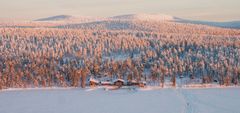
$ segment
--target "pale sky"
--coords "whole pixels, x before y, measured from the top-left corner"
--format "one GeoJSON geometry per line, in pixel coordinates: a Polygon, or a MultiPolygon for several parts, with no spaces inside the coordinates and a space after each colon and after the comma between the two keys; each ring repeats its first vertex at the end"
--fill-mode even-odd
{"type": "Polygon", "coordinates": [[[0,19],[5,19],[12,18],[25,20],[29,20],[52,16],[65,14],[64,15],[89,16],[100,16],[102,17],[119,15],[124,14],[144,13],[155,14],[165,14],[183,18],[190,19],[200,20],[219,21],[227,21],[240,20],[240,0],[0,0],[0,19]]]}

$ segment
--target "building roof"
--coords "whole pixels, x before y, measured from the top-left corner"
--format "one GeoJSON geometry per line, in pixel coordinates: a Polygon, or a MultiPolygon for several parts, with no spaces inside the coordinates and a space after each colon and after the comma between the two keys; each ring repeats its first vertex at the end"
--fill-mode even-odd
{"type": "Polygon", "coordinates": [[[114,82],[113,83],[118,81],[125,82],[125,80],[121,79],[116,79],[112,81],[114,82]]]}
{"type": "Polygon", "coordinates": [[[140,81],[140,83],[147,84],[147,82],[145,81],[140,81]]]}
{"type": "Polygon", "coordinates": [[[137,82],[136,80],[132,80],[128,82],[134,83],[138,83],[137,82]]]}
{"type": "Polygon", "coordinates": [[[111,84],[111,82],[105,81],[101,81],[101,84],[111,84]]]}
{"type": "Polygon", "coordinates": [[[92,82],[99,83],[99,81],[91,77],[89,80],[89,82],[92,82]]]}

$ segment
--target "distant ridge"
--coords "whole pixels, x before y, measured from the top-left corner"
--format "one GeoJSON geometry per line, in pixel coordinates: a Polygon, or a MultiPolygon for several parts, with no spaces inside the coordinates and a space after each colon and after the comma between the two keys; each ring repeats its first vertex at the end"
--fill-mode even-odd
{"type": "Polygon", "coordinates": [[[34,21],[57,21],[68,20],[75,17],[68,15],[57,15],[55,16],[48,17],[46,18],[41,18],[34,21]]]}
{"type": "Polygon", "coordinates": [[[203,25],[214,26],[214,27],[229,28],[240,29],[240,21],[235,21],[221,22],[206,21],[196,20],[190,20],[178,18],[175,20],[175,22],[182,23],[194,24],[203,25]]]}
{"type": "MultiPolygon", "coordinates": [[[[215,27],[228,28],[240,29],[240,21],[221,22],[213,22],[209,21],[193,20],[180,18],[173,16],[162,14],[148,14],[142,13],[144,14],[133,14],[119,15],[110,17],[102,18],[89,17],[85,16],[80,16],[62,15],[52,16],[50,17],[37,19],[33,21],[35,21],[42,22],[40,21],[46,22],[44,21],[51,22],[60,22],[64,23],[62,24],[67,23],[75,24],[86,23],[80,26],[82,26],[91,24],[97,22],[97,24],[98,24],[102,23],[100,22],[107,23],[114,21],[136,21],[140,21],[159,22],[163,22],[168,21],[178,23],[190,24],[203,25],[211,26],[215,27]],[[89,23],[90,22],[92,23],[89,23]]],[[[118,25],[122,26],[125,28],[127,24],[125,23],[127,22],[121,22],[125,24],[124,25],[120,25],[122,23],[114,24],[114,26],[118,25]]]]}
{"type": "Polygon", "coordinates": [[[100,21],[104,19],[105,18],[101,18],[86,16],[79,16],[63,15],[58,15],[49,17],[45,18],[42,18],[34,20],[34,21],[43,22],[53,22],[68,23],[85,23],[89,22],[100,21]]]}
{"type": "Polygon", "coordinates": [[[123,15],[110,17],[110,19],[114,19],[125,20],[135,20],[150,21],[173,21],[174,19],[174,17],[169,15],[161,14],[126,14],[128,15],[123,15]]]}

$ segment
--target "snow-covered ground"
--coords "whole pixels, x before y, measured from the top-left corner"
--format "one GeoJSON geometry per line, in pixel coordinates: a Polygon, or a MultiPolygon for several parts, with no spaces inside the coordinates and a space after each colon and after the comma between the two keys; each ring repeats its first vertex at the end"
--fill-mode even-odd
{"type": "Polygon", "coordinates": [[[164,89],[151,88],[131,90],[127,89],[123,89],[111,91],[107,91],[102,88],[94,89],[73,89],[56,89],[14,90],[6,90],[0,92],[0,113],[240,113],[240,109],[239,105],[240,99],[240,88],[219,88],[197,89],[166,88],[164,89]]]}

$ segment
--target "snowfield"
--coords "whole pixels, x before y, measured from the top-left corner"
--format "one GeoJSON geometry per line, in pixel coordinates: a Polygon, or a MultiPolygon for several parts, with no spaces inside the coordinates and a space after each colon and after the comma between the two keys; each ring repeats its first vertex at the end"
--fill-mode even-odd
{"type": "Polygon", "coordinates": [[[0,113],[240,113],[240,109],[239,105],[240,99],[240,88],[218,88],[196,89],[183,89],[179,88],[175,89],[173,88],[155,89],[151,88],[141,89],[131,89],[133,90],[125,89],[115,90],[111,91],[107,91],[102,88],[92,89],[85,89],[73,88],[71,89],[51,89],[17,90],[6,90],[0,92],[0,113]]]}

